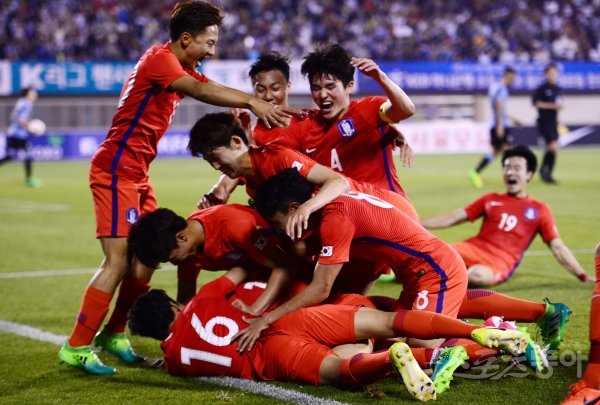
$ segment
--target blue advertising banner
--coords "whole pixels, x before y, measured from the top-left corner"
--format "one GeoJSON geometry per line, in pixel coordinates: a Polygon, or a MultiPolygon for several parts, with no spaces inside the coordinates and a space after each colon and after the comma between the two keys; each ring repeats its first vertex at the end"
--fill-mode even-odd
{"type": "MultiPolygon", "coordinates": [[[[64,63],[42,62],[14,62],[0,61],[0,95],[17,95],[22,87],[29,86],[35,87],[41,95],[118,95],[135,63],[129,62],[68,62],[64,63]]],[[[499,64],[411,62],[397,62],[383,61],[378,64],[393,81],[410,93],[471,93],[486,92],[492,82],[498,80],[505,65],[499,64]]],[[[559,85],[567,92],[600,92],[600,63],[560,63],[559,85]]],[[[251,61],[217,60],[208,62],[203,68],[208,76],[225,85],[250,92],[251,88],[246,72],[251,61]]],[[[543,64],[514,64],[518,73],[512,86],[512,93],[532,92],[544,79],[543,64]]],[[[310,90],[305,78],[300,75],[298,60],[291,63],[293,81],[292,94],[310,94],[310,90]]],[[[357,72],[356,94],[380,94],[381,90],[375,81],[357,72]]]]}
{"type": "MultiPolygon", "coordinates": [[[[475,93],[487,91],[492,82],[499,80],[506,65],[499,64],[453,63],[409,62],[378,62],[380,68],[387,73],[390,79],[407,91],[412,93],[421,92],[475,93]]],[[[600,92],[600,63],[559,63],[559,85],[567,92],[600,92]]],[[[544,64],[515,64],[511,66],[518,72],[511,87],[511,93],[532,92],[544,79],[544,64]]],[[[359,75],[359,92],[368,94],[381,91],[377,83],[364,75],[359,75]]]]}

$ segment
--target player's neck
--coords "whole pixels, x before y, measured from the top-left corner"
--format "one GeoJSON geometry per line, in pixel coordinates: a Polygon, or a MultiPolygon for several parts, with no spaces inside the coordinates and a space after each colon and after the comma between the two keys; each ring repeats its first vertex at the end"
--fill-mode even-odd
{"type": "Polygon", "coordinates": [[[187,59],[186,53],[185,52],[181,47],[179,42],[177,40],[176,42],[170,41],[169,44],[171,51],[175,56],[181,65],[185,67],[189,67],[190,63],[187,59]]]}
{"type": "Polygon", "coordinates": [[[506,194],[511,197],[519,199],[527,198],[528,196],[528,194],[525,189],[523,189],[519,191],[514,193],[507,192],[506,194]]]}
{"type": "Polygon", "coordinates": [[[188,225],[191,231],[190,236],[192,239],[194,244],[197,245],[197,249],[200,250],[204,243],[206,235],[205,234],[204,228],[201,222],[197,220],[191,219],[193,220],[188,220],[188,225]]]}

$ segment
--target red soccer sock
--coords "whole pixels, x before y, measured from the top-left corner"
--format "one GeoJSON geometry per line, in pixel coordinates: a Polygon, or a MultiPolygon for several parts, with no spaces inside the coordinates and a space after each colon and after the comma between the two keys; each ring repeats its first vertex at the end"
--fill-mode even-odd
{"type": "Polygon", "coordinates": [[[498,356],[500,352],[498,349],[488,348],[483,346],[472,340],[460,338],[456,339],[450,339],[440,346],[441,348],[457,346],[463,346],[466,350],[467,354],[469,357],[468,361],[470,365],[479,365],[483,361],[489,358],[498,356]]]}
{"type": "Polygon", "coordinates": [[[545,313],[546,307],[546,303],[539,303],[515,298],[489,290],[476,289],[467,291],[460,308],[457,317],[462,318],[486,319],[492,316],[503,316],[506,320],[524,322],[535,322],[545,313]]]}
{"type": "Polygon", "coordinates": [[[600,389],[600,256],[595,256],[595,268],[596,280],[595,289],[593,293],[590,312],[590,346],[589,361],[583,378],[586,382],[588,386],[596,389],[600,389]]]}
{"type": "Polygon", "coordinates": [[[410,311],[402,310],[397,312],[396,316],[393,323],[393,330],[397,336],[418,338],[421,339],[447,338],[459,337],[470,338],[471,332],[479,327],[447,316],[425,311],[410,311]]]}
{"type": "Polygon", "coordinates": [[[82,346],[91,344],[93,339],[104,319],[109,307],[113,295],[102,291],[88,285],[83,297],[75,325],[68,342],[69,346],[74,347],[82,346]]]}
{"type": "Polygon", "coordinates": [[[358,354],[344,361],[340,366],[338,370],[338,380],[341,386],[354,389],[368,385],[380,380],[390,375],[393,371],[390,361],[388,350],[382,352],[367,354],[358,354]]]}
{"type": "Polygon", "coordinates": [[[430,365],[435,349],[431,348],[415,348],[411,347],[411,349],[413,356],[423,370],[431,367],[430,365]]]}
{"type": "Polygon", "coordinates": [[[385,296],[368,296],[367,298],[374,304],[377,310],[388,312],[393,312],[396,304],[397,299],[391,297],[385,296]]]}
{"type": "Polygon", "coordinates": [[[128,317],[128,311],[138,297],[149,290],[150,286],[146,281],[130,276],[125,276],[121,282],[118,296],[115,307],[107,325],[107,329],[112,333],[124,333],[128,317]]]}

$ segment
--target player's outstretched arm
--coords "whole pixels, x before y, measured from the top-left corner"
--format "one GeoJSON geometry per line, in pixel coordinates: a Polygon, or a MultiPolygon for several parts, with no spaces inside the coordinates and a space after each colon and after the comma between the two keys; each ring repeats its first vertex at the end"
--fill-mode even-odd
{"type": "Polygon", "coordinates": [[[236,89],[225,86],[210,80],[206,82],[202,82],[190,76],[183,76],[172,83],[169,87],[170,90],[180,92],[206,103],[218,106],[245,108],[250,109],[269,129],[271,126],[288,127],[292,113],[301,115],[302,111],[280,106],[274,105],[249,95],[236,89]]]}
{"type": "Polygon", "coordinates": [[[212,206],[228,203],[227,202],[231,194],[235,189],[239,182],[239,179],[232,179],[223,173],[215,185],[211,189],[208,193],[203,195],[203,196],[198,202],[198,208],[201,209],[208,208],[212,206]]]}
{"type": "Polygon", "coordinates": [[[319,187],[319,191],[311,198],[300,206],[288,219],[286,226],[286,233],[293,240],[302,236],[303,230],[307,229],[309,216],[336,198],[350,190],[350,186],[347,180],[338,173],[320,164],[315,164],[309,172],[306,177],[309,182],[319,187]]]}
{"type": "Polygon", "coordinates": [[[384,114],[391,122],[385,121],[391,123],[399,122],[411,116],[415,113],[415,108],[414,104],[407,94],[383,72],[373,60],[366,58],[356,58],[354,56],[351,60],[352,65],[365,75],[374,79],[381,87],[385,91],[390,103],[384,107],[384,114]]]}
{"type": "Polygon", "coordinates": [[[246,318],[243,319],[250,324],[246,329],[242,330],[232,337],[232,341],[239,339],[238,347],[238,351],[243,352],[246,348],[249,352],[260,336],[261,332],[281,317],[297,309],[303,308],[316,305],[328,298],[334,282],[341,269],[343,264],[326,265],[318,264],[315,269],[312,282],[304,289],[299,293],[273,311],[262,317],[250,319],[246,318]]]}
{"type": "Polygon", "coordinates": [[[574,256],[571,251],[560,238],[555,238],[549,242],[549,247],[558,261],[565,269],[583,282],[588,282],[595,283],[595,278],[588,276],[583,268],[574,256]]]}
{"type": "Polygon", "coordinates": [[[425,219],[420,222],[425,228],[430,229],[438,229],[445,228],[465,222],[468,219],[467,214],[464,208],[460,208],[450,213],[441,215],[425,219]]]}

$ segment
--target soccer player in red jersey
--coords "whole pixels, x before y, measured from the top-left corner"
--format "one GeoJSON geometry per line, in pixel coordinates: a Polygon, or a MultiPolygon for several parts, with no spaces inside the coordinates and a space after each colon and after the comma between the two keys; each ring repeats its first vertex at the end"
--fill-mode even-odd
{"type": "Polygon", "coordinates": [[[489,346],[493,339],[498,339],[500,344],[515,354],[524,349],[524,337],[520,332],[483,328],[441,315],[416,311],[403,311],[388,313],[355,305],[328,305],[302,309],[281,318],[272,325],[252,351],[239,350],[235,335],[246,326],[245,315],[230,304],[238,296],[250,302],[258,293],[259,286],[255,284],[241,284],[247,275],[239,268],[235,268],[225,275],[201,288],[197,295],[183,308],[160,290],[153,290],[138,299],[130,311],[130,328],[132,332],[161,340],[167,371],[174,375],[203,376],[229,376],[250,379],[293,381],[312,385],[333,384],[350,389],[355,389],[375,382],[389,375],[395,370],[401,375],[411,395],[420,400],[435,399],[434,383],[421,371],[405,343],[397,343],[388,351],[371,354],[359,354],[347,359],[336,356],[332,350],[333,346],[367,338],[387,338],[406,335],[427,338],[444,336],[459,337],[471,337],[489,346]]]}
{"type": "MultiPolygon", "coordinates": [[[[308,229],[304,236],[307,255],[317,254],[318,258],[311,283],[292,299],[257,321],[244,333],[242,347],[256,340],[263,329],[283,315],[296,309],[320,303],[329,297],[332,286],[344,263],[356,258],[385,264],[393,268],[405,286],[395,308],[431,311],[456,317],[467,288],[466,270],[461,259],[451,247],[434,236],[393,205],[376,197],[356,191],[352,191],[335,199],[311,217],[308,229]]],[[[255,203],[258,211],[272,222],[276,230],[284,230],[288,219],[298,207],[312,195],[312,186],[295,170],[287,169],[272,177],[260,187],[255,203]]],[[[288,232],[293,240],[297,236],[288,232]]]]}
{"type": "Polygon", "coordinates": [[[170,18],[170,41],[162,45],[155,45],[143,55],[133,69],[123,87],[117,110],[107,137],[92,159],[90,170],[90,186],[93,194],[97,225],[96,235],[100,239],[105,259],[84,294],[75,326],[70,337],[59,353],[59,359],[68,365],[95,374],[113,374],[115,369],[103,365],[89,346],[104,319],[117,286],[121,285],[115,309],[105,329],[95,338],[95,343],[126,362],[137,362],[143,360],[134,353],[124,333],[127,311],[134,299],[149,288],[148,282],[152,272],[134,260],[132,264],[128,261],[126,237],[131,225],[136,222],[140,214],[157,209],[157,204],[147,175],[148,167],[156,155],[158,142],[167,128],[181,98],[186,95],[214,105],[249,108],[263,120],[275,125],[286,125],[289,117],[286,111],[234,89],[226,87],[209,80],[195,70],[203,60],[209,59],[214,54],[223,13],[219,8],[201,1],[177,3],[170,18]]]}
{"type": "Polygon", "coordinates": [[[378,189],[369,184],[356,181],[319,164],[303,154],[283,146],[271,143],[260,147],[249,146],[245,133],[239,121],[233,115],[225,113],[206,114],[191,128],[188,148],[194,156],[201,156],[215,168],[231,178],[240,178],[245,182],[248,195],[254,198],[258,187],[271,176],[287,168],[295,168],[312,183],[319,187],[319,192],[291,216],[287,234],[300,236],[310,214],[349,189],[372,194],[389,202],[400,208],[405,205],[405,198],[391,191],[378,189]]]}
{"type": "Polygon", "coordinates": [[[544,203],[530,197],[527,192],[527,184],[535,173],[537,162],[535,155],[527,147],[519,146],[504,153],[502,161],[506,193],[490,193],[479,198],[465,208],[458,209],[450,213],[423,220],[422,224],[428,229],[446,228],[467,221],[473,221],[480,217],[484,217],[479,235],[453,245],[467,264],[470,286],[493,286],[507,281],[513,274],[534,237],[539,233],[559,262],[565,269],[582,281],[595,282],[594,278],[588,276],[569,249],[559,237],[550,208],[544,203]]]}
{"type": "Polygon", "coordinates": [[[600,243],[595,248],[595,271],[596,281],[591,300],[590,319],[590,334],[589,332],[590,348],[589,359],[584,376],[575,384],[571,388],[569,395],[562,403],[562,405],[578,405],[595,404],[600,403],[600,243]]]}

